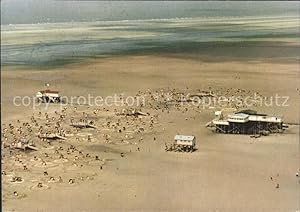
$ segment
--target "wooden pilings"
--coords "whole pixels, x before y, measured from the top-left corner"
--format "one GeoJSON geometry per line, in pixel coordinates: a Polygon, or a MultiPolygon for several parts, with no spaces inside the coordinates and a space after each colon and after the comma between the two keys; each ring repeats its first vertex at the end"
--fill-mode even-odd
{"type": "Polygon", "coordinates": [[[282,123],[264,122],[255,122],[251,121],[253,122],[241,123],[229,123],[229,125],[217,125],[215,126],[217,134],[218,133],[222,133],[239,134],[258,134],[264,131],[267,131],[271,133],[281,133],[283,130],[282,123]]]}

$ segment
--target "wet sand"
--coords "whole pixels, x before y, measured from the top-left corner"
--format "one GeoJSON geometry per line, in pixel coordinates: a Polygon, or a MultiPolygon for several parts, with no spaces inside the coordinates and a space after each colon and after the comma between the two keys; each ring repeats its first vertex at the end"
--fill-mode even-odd
{"type": "MultiPolygon", "coordinates": [[[[234,95],[253,96],[255,92],[268,97],[276,95],[289,96],[289,107],[253,107],[253,109],[273,115],[282,115],[287,123],[299,123],[299,64],[292,61],[281,63],[270,60],[245,62],[215,61],[167,56],[146,56],[128,56],[89,60],[83,63],[47,70],[24,70],[12,67],[4,67],[2,74],[2,128],[8,128],[9,123],[14,124],[13,132],[25,122],[29,122],[32,115],[37,123],[47,129],[45,111],[53,125],[61,115],[66,115],[61,121],[62,128],[72,134],[65,140],[48,143],[37,138],[38,127],[30,127],[34,130],[29,136],[40,150],[28,153],[13,151],[9,154],[9,148],[5,148],[2,167],[6,174],[2,173],[5,211],[27,211],[175,211],[296,211],[299,207],[299,179],[295,175],[299,170],[299,125],[292,125],[282,134],[274,134],[256,139],[246,135],[231,135],[217,134],[206,128],[205,124],[214,118],[214,112],[218,107],[205,108],[185,105],[164,109],[161,103],[158,108],[149,105],[140,109],[151,115],[138,117],[116,115],[124,108],[85,106],[79,106],[75,112],[73,106],[68,106],[63,113],[57,105],[52,105],[47,111],[41,106],[33,110],[31,107],[16,107],[11,104],[14,95],[31,96],[43,88],[45,81],[50,83],[52,88],[67,96],[92,95],[106,96],[115,94],[136,95],[139,91],[145,94],[163,93],[174,89],[178,93],[194,93],[198,90],[212,90],[218,94],[226,96],[234,95]],[[164,152],[165,143],[172,142],[175,133],[196,135],[197,141],[197,151],[190,153],[164,152]],[[89,118],[94,118],[97,129],[83,129],[77,130],[69,126],[70,118],[82,118],[85,111],[89,118]],[[13,176],[22,177],[23,181],[14,183],[10,182],[13,176]],[[55,177],[53,182],[49,182],[51,176],[55,177]],[[25,163],[29,170],[23,169],[25,163]],[[42,159],[48,164],[43,166],[42,159]],[[60,176],[63,182],[57,182],[60,176]],[[90,134],[92,141],[87,141],[90,134]],[[120,121],[120,125],[113,125],[120,121]]],[[[9,144],[12,138],[10,134],[4,143],[9,144]]]]}

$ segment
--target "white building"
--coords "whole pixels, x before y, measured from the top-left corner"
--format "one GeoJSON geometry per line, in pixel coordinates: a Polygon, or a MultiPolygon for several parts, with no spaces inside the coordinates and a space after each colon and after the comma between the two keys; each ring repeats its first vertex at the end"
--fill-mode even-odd
{"type": "Polygon", "coordinates": [[[44,90],[37,92],[36,97],[38,101],[45,102],[54,102],[52,103],[60,102],[60,96],[58,91],[52,91],[48,89],[49,90],[44,90]]]}
{"type": "Polygon", "coordinates": [[[193,150],[196,144],[196,137],[192,135],[175,135],[174,140],[174,145],[177,146],[188,147],[189,150],[193,150]]]}

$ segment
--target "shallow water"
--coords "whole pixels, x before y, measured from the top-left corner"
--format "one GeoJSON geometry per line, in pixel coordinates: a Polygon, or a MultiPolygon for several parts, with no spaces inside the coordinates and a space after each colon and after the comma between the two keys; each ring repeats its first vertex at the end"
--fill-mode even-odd
{"type": "Polygon", "coordinates": [[[128,4],[117,2],[80,2],[67,6],[68,2],[56,2],[45,0],[43,5],[34,0],[29,1],[25,10],[22,5],[18,6],[25,11],[24,19],[18,18],[17,14],[12,18],[13,13],[11,5],[19,0],[13,0],[10,4],[6,1],[2,2],[2,17],[1,34],[2,38],[1,49],[2,53],[1,58],[2,65],[24,65],[37,66],[44,68],[63,65],[80,61],[87,58],[108,57],[112,55],[135,54],[143,54],[150,53],[154,54],[165,53],[190,54],[202,56],[246,58],[248,60],[263,58],[298,58],[299,30],[299,16],[298,12],[299,2],[147,2],[132,2],[128,4]],[[33,17],[25,12],[28,5],[40,5],[38,12],[45,11],[44,15],[33,17]],[[66,11],[49,13],[50,10],[66,8],[66,11]],[[85,7],[78,12],[76,8],[83,5],[85,7]],[[114,16],[106,11],[115,11],[114,16]],[[45,8],[48,4],[47,13],[45,8]]]}

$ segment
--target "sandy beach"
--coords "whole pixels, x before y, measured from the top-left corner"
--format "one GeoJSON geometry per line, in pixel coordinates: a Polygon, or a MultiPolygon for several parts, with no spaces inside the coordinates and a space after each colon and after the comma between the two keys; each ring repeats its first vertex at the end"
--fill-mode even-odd
{"type": "Polygon", "coordinates": [[[23,70],[17,67],[4,67],[2,71],[2,130],[7,128],[7,141],[2,138],[2,146],[7,144],[11,138],[9,132],[13,132],[21,126],[38,148],[38,151],[26,152],[4,148],[2,158],[3,202],[5,211],[54,211],[93,211],[296,211],[299,207],[299,178],[294,176],[299,170],[299,100],[299,67],[297,62],[278,62],[270,60],[246,62],[242,61],[212,61],[167,55],[136,55],[87,60],[83,63],[69,65],[48,70],[23,70]],[[115,94],[134,95],[141,93],[147,97],[151,94],[181,93],[194,93],[198,90],[211,90],[217,94],[228,96],[241,94],[240,88],[246,91],[242,94],[251,96],[255,93],[270,97],[276,95],[289,96],[289,107],[252,106],[255,110],[269,114],[283,116],[286,123],[292,123],[284,133],[265,136],[255,139],[247,135],[230,135],[218,134],[205,127],[205,124],[214,118],[214,112],[220,107],[214,106],[204,108],[187,105],[163,107],[163,100],[155,106],[147,104],[139,109],[150,115],[137,117],[117,114],[127,107],[68,106],[61,112],[58,105],[52,105],[46,110],[43,105],[36,108],[14,106],[12,100],[16,94],[23,96],[32,96],[43,87],[45,81],[49,82],[53,90],[59,90],[64,96],[106,96],[115,94]],[[165,143],[171,143],[176,133],[196,135],[197,141],[197,150],[192,153],[165,152],[165,143]],[[50,119],[49,130],[58,119],[63,129],[68,133],[67,139],[48,142],[40,139],[36,135],[40,126],[47,130],[47,123],[50,119]],[[86,116],[95,121],[96,129],[75,129],[69,126],[70,120],[86,116]],[[12,182],[14,176],[22,177],[22,181],[12,182]],[[26,128],[26,122],[30,122],[30,127],[26,128]],[[11,130],[9,124],[14,125],[11,130]]]}

